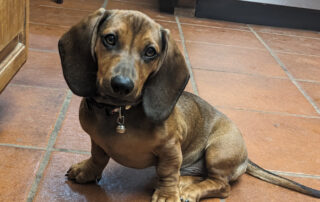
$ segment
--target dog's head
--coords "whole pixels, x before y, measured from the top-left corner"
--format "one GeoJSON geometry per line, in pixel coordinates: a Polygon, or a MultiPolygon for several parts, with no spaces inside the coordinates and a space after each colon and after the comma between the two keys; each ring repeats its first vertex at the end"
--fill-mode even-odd
{"type": "Polygon", "coordinates": [[[77,95],[85,97],[93,97],[99,102],[118,106],[131,105],[142,101],[144,111],[148,118],[155,122],[163,121],[169,116],[178,99],[185,87],[189,78],[189,73],[186,66],[184,58],[177,47],[168,30],[164,29],[158,24],[144,14],[136,11],[106,10],[101,8],[81,21],[62,36],[59,42],[59,50],[64,76],[67,83],[71,90],[77,95]]]}

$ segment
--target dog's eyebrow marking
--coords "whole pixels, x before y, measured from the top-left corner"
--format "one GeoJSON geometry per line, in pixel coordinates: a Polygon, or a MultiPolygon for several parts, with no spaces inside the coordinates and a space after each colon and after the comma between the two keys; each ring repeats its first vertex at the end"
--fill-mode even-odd
{"type": "Polygon", "coordinates": [[[133,36],[137,35],[140,31],[144,31],[142,29],[144,24],[147,24],[145,19],[142,18],[137,16],[132,15],[129,19],[130,20],[131,28],[133,36]]]}
{"type": "Polygon", "coordinates": [[[136,38],[139,33],[146,33],[146,31],[151,29],[152,27],[149,21],[142,17],[143,16],[130,15],[127,20],[128,20],[129,25],[132,25],[129,27],[132,33],[130,47],[131,51],[132,50],[136,38]]]}

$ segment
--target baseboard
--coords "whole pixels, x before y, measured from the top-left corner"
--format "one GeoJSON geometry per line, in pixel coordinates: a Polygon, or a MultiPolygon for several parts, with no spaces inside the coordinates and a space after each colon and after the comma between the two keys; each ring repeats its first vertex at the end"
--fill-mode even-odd
{"type": "Polygon", "coordinates": [[[264,25],[284,27],[314,30],[320,31],[320,11],[311,9],[294,7],[279,5],[259,3],[251,1],[229,0],[198,0],[197,3],[195,16],[202,18],[207,18],[231,21],[243,23],[264,25]]]}

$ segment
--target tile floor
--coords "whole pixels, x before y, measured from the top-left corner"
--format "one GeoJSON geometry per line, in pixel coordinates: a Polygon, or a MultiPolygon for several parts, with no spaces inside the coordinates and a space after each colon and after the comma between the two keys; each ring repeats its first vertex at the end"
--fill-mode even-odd
{"type": "MultiPolygon", "coordinates": [[[[187,90],[199,95],[225,113],[236,123],[243,133],[251,159],[265,168],[275,171],[304,184],[320,189],[320,33],[307,31],[241,24],[211,20],[177,17],[157,12],[157,0],[109,0],[106,8],[133,9],[143,11],[165,27],[170,29],[179,46],[187,58],[193,73],[187,90]]],[[[29,57],[27,62],[2,94],[0,98],[0,201],[115,201],[149,201],[155,179],[154,169],[136,170],[123,167],[112,161],[104,171],[102,180],[98,184],[80,185],[67,181],[64,175],[70,165],[88,157],[90,148],[89,137],[81,130],[78,120],[78,107],[80,98],[71,94],[66,85],[62,76],[57,47],[57,40],[69,27],[94,10],[105,4],[105,0],[66,0],[63,5],[56,4],[51,0],[30,0],[30,42],[29,57]]],[[[316,201],[316,199],[265,183],[244,174],[232,187],[231,196],[225,200],[213,199],[203,201],[253,202],[274,201],[316,201]]]]}

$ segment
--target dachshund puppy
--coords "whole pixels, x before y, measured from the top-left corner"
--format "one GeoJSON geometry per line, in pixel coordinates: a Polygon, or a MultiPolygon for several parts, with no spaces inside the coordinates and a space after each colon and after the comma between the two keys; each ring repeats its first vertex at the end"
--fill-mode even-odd
{"type": "Polygon", "coordinates": [[[85,183],[99,179],[110,158],[125,166],[135,168],[143,168],[155,166],[158,177],[158,183],[152,198],[152,202],[161,202],[198,201],[202,198],[215,197],[226,198],[230,192],[230,182],[234,181],[246,172],[264,180],[311,196],[320,197],[320,192],[276,175],[265,170],[254,164],[248,159],[246,147],[241,134],[235,125],[223,114],[197,96],[183,91],[189,79],[189,73],[182,55],[169,32],[144,14],[136,11],[108,10],[101,8],[81,21],[62,36],[59,42],[59,49],[64,76],[67,83],[74,94],[83,97],[80,107],[80,122],[83,129],[90,135],[92,146],[90,158],[72,166],[67,173],[68,179],[73,180],[78,183],[85,183]]]}

